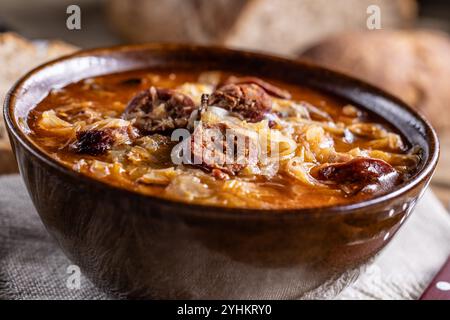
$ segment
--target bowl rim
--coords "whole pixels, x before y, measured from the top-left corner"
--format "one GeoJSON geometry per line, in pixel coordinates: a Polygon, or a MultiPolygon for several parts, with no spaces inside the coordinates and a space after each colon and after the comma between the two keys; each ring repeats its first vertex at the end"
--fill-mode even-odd
{"type": "Polygon", "coordinates": [[[4,102],[3,113],[7,130],[25,149],[38,159],[59,172],[100,188],[105,188],[135,197],[146,199],[163,205],[176,206],[182,211],[188,209],[194,210],[202,215],[226,214],[263,217],[297,217],[301,215],[309,216],[318,214],[323,215],[347,214],[391,201],[407,193],[434,172],[439,158],[440,149],[437,134],[429,122],[421,113],[391,94],[375,86],[341,72],[299,59],[291,59],[262,52],[237,49],[219,46],[165,43],[145,43],[141,44],[120,45],[81,50],[49,61],[34,68],[18,79],[8,92],[4,102]],[[147,195],[125,188],[95,179],[66,167],[50,156],[33,143],[20,128],[13,114],[18,94],[24,83],[37,73],[51,66],[77,57],[96,56],[103,55],[107,56],[117,52],[138,51],[146,51],[161,51],[206,50],[221,54],[239,54],[271,61],[276,61],[293,65],[314,68],[319,71],[330,73],[336,76],[352,82],[365,88],[393,102],[401,108],[405,109],[424,124],[425,130],[425,137],[430,149],[428,157],[425,161],[423,167],[415,174],[413,178],[391,192],[370,198],[359,202],[341,205],[334,205],[306,208],[298,208],[278,209],[230,207],[196,204],[147,195]]]}

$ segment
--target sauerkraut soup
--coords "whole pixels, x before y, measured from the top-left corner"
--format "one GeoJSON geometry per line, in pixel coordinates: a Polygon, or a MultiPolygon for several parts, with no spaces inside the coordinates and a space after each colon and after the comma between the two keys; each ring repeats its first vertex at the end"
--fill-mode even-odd
{"type": "Polygon", "coordinates": [[[144,194],[190,203],[231,207],[271,209],[306,208],[353,203],[388,192],[409,178],[415,171],[420,161],[420,150],[410,145],[388,124],[363,109],[341,100],[310,89],[276,81],[226,72],[181,70],[176,72],[160,70],[142,70],[91,78],[52,90],[44,100],[30,112],[28,119],[31,139],[50,156],[71,169],[107,183],[144,194]]]}

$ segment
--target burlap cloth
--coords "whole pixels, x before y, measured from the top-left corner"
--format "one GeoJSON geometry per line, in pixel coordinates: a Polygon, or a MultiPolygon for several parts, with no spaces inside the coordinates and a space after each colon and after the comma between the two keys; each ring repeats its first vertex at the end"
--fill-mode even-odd
{"type": "MultiPolygon", "coordinates": [[[[0,177],[0,299],[106,299],[110,298],[94,287],[87,279],[82,276],[79,289],[69,289],[67,283],[69,275],[68,268],[71,264],[45,230],[33,206],[20,177],[16,175],[0,177]]],[[[360,277],[356,282],[341,293],[336,299],[414,299],[418,298],[434,275],[440,268],[450,253],[450,216],[431,192],[427,192],[418,205],[415,211],[389,245],[375,260],[373,264],[360,277]]]]}

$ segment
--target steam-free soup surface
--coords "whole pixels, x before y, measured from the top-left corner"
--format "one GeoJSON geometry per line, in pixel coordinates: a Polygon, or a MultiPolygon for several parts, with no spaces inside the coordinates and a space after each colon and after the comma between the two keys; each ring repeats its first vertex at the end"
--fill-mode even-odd
{"type": "Polygon", "coordinates": [[[28,115],[29,137],[47,153],[67,167],[104,182],[144,194],[184,202],[219,206],[270,209],[318,207],[356,202],[388,192],[409,178],[415,171],[420,160],[416,149],[411,147],[389,126],[360,108],[312,90],[269,79],[263,79],[228,72],[180,70],[176,71],[142,70],[87,79],[53,91],[28,115]]]}

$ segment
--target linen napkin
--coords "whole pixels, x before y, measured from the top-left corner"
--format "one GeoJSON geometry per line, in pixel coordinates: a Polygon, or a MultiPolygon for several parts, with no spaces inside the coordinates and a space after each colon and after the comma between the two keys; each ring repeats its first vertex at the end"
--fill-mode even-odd
{"type": "MultiPolygon", "coordinates": [[[[12,175],[0,177],[0,299],[111,299],[100,291],[81,275],[79,286],[70,285],[71,267],[72,263],[67,259],[57,245],[47,233],[32,204],[20,176],[12,175]]],[[[450,216],[431,192],[427,191],[415,211],[384,251],[380,254],[355,283],[342,292],[336,299],[417,299],[445,261],[450,252],[450,216]]]]}

